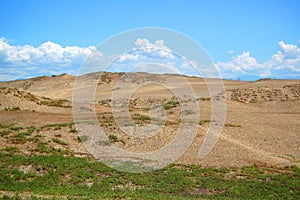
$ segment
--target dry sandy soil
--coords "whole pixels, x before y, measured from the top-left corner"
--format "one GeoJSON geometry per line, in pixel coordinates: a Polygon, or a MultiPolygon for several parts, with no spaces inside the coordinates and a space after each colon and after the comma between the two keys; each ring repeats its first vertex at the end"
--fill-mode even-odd
{"type": "MultiPolygon", "coordinates": [[[[191,146],[176,162],[181,163],[200,163],[205,166],[226,167],[248,165],[255,163],[264,165],[281,166],[293,164],[300,165],[300,80],[274,80],[268,79],[250,82],[223,80],[226,92],[216,97],[220,100],[226,100],[227,107],[225,120],[221,136],[212,151],[203,160],[198,157],[200,148],[210,123],[214,123],[211,119],[211,98],[204,80],[196,77],[180,77],[185,79],[193,88],[197,96],[196,100],[199,105],[201,115],[196,136],[191,146]]],[[[146,152],[156,150],[170,142],[175,135],[180,123],[181,104],[175,103],[179,101],[169,89],[160,85],[161,80],[165,80],[171,77],[179,77],[175,75],[156,75],[144,73],[125,74],[121,73],[94,73],[80,77],[79,94],[82,98],[86,97],[91,85],[96,83],[97,87],[94,103],[99,124],[105,131],[107,135],[116,135],[118,139],[111,141],[118,147],[135,152],[146,152]],[[140,87],[131,95],[129,107],[133,123],[127,125],[129,129],[136,126],[144,126],[150,123],[149,112],[151,107],[159,105],[168,106],[166,110],[166,121],[160,133],[151,137],[137,138],[129,136],[121,130],[116,123],[112,114],[110,98],[113,92],[117,93],[122,91],[116,85],[121,77],[125,80],[140,87]],[[144,85],[149,81],[154,83],[144,85]]],[[[80,156],[89,156],[88,152],[78,138],[77,133],[70,131],[68,127],[50,128],[44,125],[67,123],[73,122],[72,107],[72,93],[76,77],[64,74],[56,77],[38,77],[32,79],[0,83],[0,125],[12,124],[25,127],[31,126],[42,127],[39,132],[35,133],[56,148],[67,149],[75,155],[80,156]],[[55,137],[66,143],[55,141],[55,137]]],[[[31,142],[20,143],[13,141],[8,137],[0,137],[0,149],[9,146],[17,146],[27,153],[36,145],[31,142]]],[[[175,88],[185,88],[186,85],[181,82],[175,81],[170,84],[175,88]]],[[[90,110],[94,106],[87,105],[84,109],[90,110]]]]}

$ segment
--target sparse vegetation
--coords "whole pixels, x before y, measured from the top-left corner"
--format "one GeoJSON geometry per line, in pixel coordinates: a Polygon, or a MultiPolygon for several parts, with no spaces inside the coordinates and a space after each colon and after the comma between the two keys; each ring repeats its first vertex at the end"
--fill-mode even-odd
{"type": "Polygon", "coordinates": [[[240,168],[204,168],[199,165],[178,165],[172,164],[160,170],[146,173],[139,173],[135,174],[117,171],[91,159],[63,156],[58,154],[50,155],[34,155],[30,156],[8,153],[7,149],[0,152],[1,158],[0,175],[0,190],[13,192],[16,195],[10,198],[14,199],[23,198],[28,194],[27,190],[32,192],[28,199],[32,199],[36,195],[35,200],[38,195],[43,195],[57,199],[64,197],[80,199],[126,198],[159,199],[271,199],[298,199],[300,196],[299,186],[300,182],[300,169],[297,167],[288,167],[284,173],[277,173],[275,169],[256,166],[258,165],[247,166],[240,168]],[[25,168],[30,170],[22,170],[25,168]]]}
{"type": "Polygon", "coordinates": [[[226,127],[241,127],[241,125],[237,124],[227,123],[223,125],[226,127]]]}
{"type": "Polygon", "coordinates": [[[53,141],[54,142],[61,145],[68,145],[68,143],[57,138],[54,138],[52,139],[53,141]]]}
{"type": "Polygon", "coordinates": [[[21,110],[19,106],[14,106],[10,108],[5,108],[5,111],[20,111],[21,110]]]}
{"type": "Polygon", "coordinates": [[[112,134],[111,133],[108,137],[111,142],[115,142],[119,141],[117,136],[112,134]]]}
{"type": "Polygon", "coordinates": [[[211,97],[201,97],[197,100],[204,101],[210,101],[211,99],[211,97]]]}
{"type": "Polygon", "coordinates": [[[83,136],[78,136],[77,138],[79,142],[86,142],[88,140],[88,136],[86,135],[81,135],[83,136]]]}
{"type": "MultiPolygon", "coordinates": [[[[89,119],[89,115],[83,115],[79,123],[94,125],[78,127],[73,123],[64,123],[72,117],[71,109],[61,109],[71,107],[70,95],[75,77],[40,78],[7,83],[1,82],[0,95],[4,95],[0,102],[2,113],[0,119],[0,129],[0,199],[300,199],[300,172],[299,165],[298,142],[294,124],[297,120],[297,107],[300,96],[300,85],[298,80],[290,80],[286,83],[274,80],[258,84],[249,82],[241,87],[237,83],[224,81],[226,92],[217,94],[213,97],[207,97],[209,90],[198,77],[185,77],[195,90],[201,113],[198,130],[191,146],[178,162],[199,163],[199,157],[194,154],[206,139],[212,139],[208,134],[209,123],[220,124],[219,122],[210,120],[213,111],[220,113],[219,104],[211,105],[209,101],[226,97],[227,105],[224,134],[216,145],[216,149],[200,162],[205,166],[213,164],[218,167],[203,167],[199,164],[172,164],[162,169],[146,173],[131,174],[112,169],[102,164],[91,156],[83,143],[95,139],[92,144],[100,148],[117,147],[134,152],[154,151],[169,143],[177,136],[176,131],[189,126],[189,123],[194,123],[192,116],[195,108],[189,106],[195,99],[189,96],[175,97],[171,89],[149,85],[140,88],[129,98],[100,100],[109,96],[113,91],[118,92],[120,88],[114,83],[124,74],[103,73],[96,91],[94,104],[78,104],[82,114],[89,114],[96,111],[97,121],[89,119]],[[92,133],[94,127],[104,129],[107,139],[96,139],[92,133]],[[141,137],[126,135],[126,131],[141,131],[141,137]],[[132,120],[122,115],[129,101],[129,110],[132,120]],[[155,135],[146,133],[160,127],[155,135]],[[260,165],[237,167],[254,162],[260,165]],[[120,113],[116,121],[112,112],[120,113]],[[48,97],[42,97],[49,87],[48,97]],[[89,128],[88,132],[80,131],[83,127],[89,128]],[[153,126],[140,127],[151,122],[153,126]],[[117,105],[116,109],[112,109],[111,105],[117,105]],[[60,100],[53,100],[49,98],[60,98],[60,100]],[[48,80],[45,85],[43,79],[48,80]],[[55,85],[50,81],[55,80],[55,85]]],[[[136,73],[128,75],[128,80],[141,85],[149,80],[162,80],[170,75],[143,75],[136,73]]],[[[132,161],[117,161],[112,161],[119,164],[118,170],[135,169],[137,173],[144,167],[132,161]]],[[[99,74],[83,75],[84,81],[90,77],[99,78],[99,74]]],[[[80,91],[83,98],[85,98],[85,83],[80,91]]],[[[184,87],[180,82],[173,87],[184,87]]],[[[93,82],[86,82],[87,86],[93,82]]]]}
{"type": "Polygon", "coordinates": [[[169,109],[177,107],[179,104],[179,102],[178,101],[170,100],[172,101],[168,101],[165,105],[164,103],[163,107],[165,110],[169,110],[169,109]]]}
{"type": "Polygon", "coordinates": [[[100,145],[107,146],[111,145],[112,141],[111,143],[111,140],[103,140],[99,141],[100,145]]]}
{"type": "Polygon", "coordinates": [[[61,100],[43,100],[38,102],[39,105],[44,105],[56,107],[71,108],[71,106],[69,105],[64,105],[70,101],[63,99],[59,99],[61,100]]]}
{"type": "Polygon", "coordinates": [[[99,84],[104,83],[111,83],[112,81],[112,77],[110,77],[107,73],[103,72],[101,75],[100,79],[99,84]]]}
{"type": "Polygon", "coordinates": [[[149,116],[143,115],[136,115],[132,118],[135,120],[144,121],[151,121],[151,118],[149,116]]]}
{"type": "Polygon", "coordinates": [[[183,113],[185,115],[190,115],[196,113],[194,111],[190,110],[184,110],[183,113]]]}
{"type": "Polygon", "coordinates": [[[73,122],[71,123],[65,123],[49,124],[45,125],[41,127],[40,126],[40,130],[44,130],[45,129],[50,130],[52,128],[54,128],[54,130],[59,130],[63,127],[68,127],[68,125],[71,129],[74,124],[73,122]],[[49,127],[50,129],[48,129],[49,127]]]}
{"type": "Polygon", "coordinates": [[[71,128],[70,131],[72,133],[76,133],[77,132],[76,128],[71,128]]]}
{"type": "Polygon", "coordinates": [[[200,126],[205,124],[206,123],[210,123],[212,121],[207,119],[206,119],[204,120],[200,120],[199,123],[200,126]]]}

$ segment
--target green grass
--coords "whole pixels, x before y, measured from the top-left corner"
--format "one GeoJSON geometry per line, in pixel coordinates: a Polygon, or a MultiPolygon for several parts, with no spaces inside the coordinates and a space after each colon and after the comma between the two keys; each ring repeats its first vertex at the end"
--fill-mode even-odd
{"type": "Polygon", "coordinates": [[[223,125],[226,127],[241,127],[241,125],[237,124],[236,124],[227,123],[223,125]]]}
{"type": "Polygon", "coordinates": [[[46,100],[48,101],[44,100],[37,103],[40,105],[44,105],[56,107],[71,108],[71,106],[69,105],[64,105],[64,104],[69,102],[69,101],[65,99],[62,99],[58,100],[46,100]]]}
{"type": "MultiPolygon", "coordinates": [[[[255,165],[238,168],[228,168],[218,169],[210,167],[205,168],[198,165],[170,165],[161,170],[145,173],[131,173],[121,172],[110,168],[91,158],[83,158],[73,157],[68,148],[64,149],[51,147],[52,141],[61,145],[69,145],[56,137],[51,141],[42,141],[43,137],[37,133],[42,130],[54,130],[62,128],[69,133],[74,127],[74,123],[62,123],[60,124],[51,124],[41,127],[30,126],[22,127],[11,124],[0,125],[1,137],[7,138],[20,144],[24,142],[34,142],[30,155],[22,153],[22,148],[13,146],[0,148],[0,191],[8,191],[13,193],[13,197],[0,195],[0,199],[23,199],[25,193],[29,199],[41,199],[45,198],[58,199],[65,197],[69,199],[125,199],[184,199],[188,198],[195,199],[300,199],[300,169],[296,167],[288,167],[284,169],[272,168],[266,168],[255,165]]],[[[111,134],[108,141],[101,141],[101,145],[113,145],[112,142],[124,142],[115,135],[111,134]]],[[[139,167],[130,162],[126,162],[118,169],[133,169],[139,171],[139,167]]],[[[299,161],[294,155],[286,155],[282,157],[294,163],[299,161]]],[[[88,136],[84,135],[77,138],[81,142],[88,140],[88,136]]],[[[201,120],[199,124],[209,123],[211,120],[201,120]]],[[[104,119],[111,119],[107,115],[104,119]]]]}
{"type": "Polygon", "coordinates": [[[210,123],[212,121],[210,120],[204,119],[206,120],[200,120],[199,123],[200,126],[205,124],[206,123],[210,123]]]}
{"type": "Polygon", "coordinates": [[[169,109],[177,107],[179,104],[179,102],[177,101],[170,100],[172,101],[168,101],[167,103],[163,105],[163,107],[165,110],[169,110],[169,109]]]}
{"type": "Polygon", "coordinates": [[[109,138],[108,136],[109,140],[113,141],[117,141],[118,139],[119,138],[115,135],[111,134],[110,136],[109,134],[109,138]]]}
{"type": "Polygon", "coordinates": [[[133,116],[134,121],[135,120],[144,121],[151,121],[151,118],[150,117],[145,115],[139,115],[141,114],[133,116]]]}
{"type": "Polygon", "coordinates": [[[192,110],[188,109],[189,110],[184,110],[183,113],[185,115],[190,115],[196,113],[192,110]]]}
{"type": "MultiPolygon", "coordinates": [[[[130,173],[122,172],[112,169],[92,159],[66,156],[56,154],[52,155],[27,155],[15,154],[19,150],[10,148],[0,151],[1,162],[0,169],[0,190],[5,191],[12,191],[17,196],[21,197],[23,193],[30,191],[32,196],[43,195],[53,195],[54,198],[59,199],[64,195],[70,198],[89,199],[113,198],[142,199],[183,199],[187,198],[196,199],[300,199],[300,169],[296,167],[292,167],[283,173],[276,173],[270,169],[256,166],[256,165],[246,167],[225,169],[208,168],[204,168],[199,165],[170,165],[161,170],[145,173],[138,173],[134,174],[130,173]],[[29,166],[31,168],[25,172],[20,169],[29,166]]],[[[7,195],[4,199],[11,199],[7,195]]]]}
{"type": "Polygon", "coordinates": [[[78,136],[77,138],[79,142],[86,142],[88,140],[88,136],[86,135],[81,135],[83,136],[78,136]]]}
{"type": "Polygon", "coordinates": [[[74,123],[72,122],[70,123],[65,123],[49,124],[45,125],[39,128],[39,130],[51,130],[52,127],[54,131],[55,130],[59,130],[64,127],[69,127],[70,129],[70,133],[72,129],[76,129],[75,130],[77,129],[73,128],[74,123]]]}
{"type": "Polygon", "coordinates": [[[68,145],[68,143],[57,138],[53,138],[52,141],[58,144],[63,145],[68,145]]]}
{"type": "Polygon", "coordinates": [[[5,111],[20,111],[21,110],[19,106],[14,106],[10,108],[5,108],[5,111]]]}

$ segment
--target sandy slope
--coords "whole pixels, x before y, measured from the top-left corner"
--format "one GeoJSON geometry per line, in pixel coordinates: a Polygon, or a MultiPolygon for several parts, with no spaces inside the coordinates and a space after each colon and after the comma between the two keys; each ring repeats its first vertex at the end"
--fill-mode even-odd
{"type": "MultiPolygon", "coordinates": [[[[271,165],[299,164],[300,152],[300,80],[263,80],[255,82],[248,82],[224,80],[226,91],[227,109],[225,125],[220,139],[210,154],[201,161],[198,157],[199,149],[210,123],[199,124],[198,133],[192,145],[188,150],[177,162],[184,163],[200,163],[211,166],[239,166],[255,163],[271,165]]],[[[57,77],[41,77],[25,80],[0,83],[0,124],[40,125],[52,123],[68,122],[72,121],[72,110],[69,106],[71,102],[65,102],[58,106],[50,106],[40,101],[52,102],[59,99],[72,100],[72,92],[76,78],[65,74],[57,77]],[[19,107],[20,111],[10,111],[14,107],[19,107]]],[[[81,76],[80,95],[85,96],[88,89],[93,83],[98,84],[95,102],[99,120],[110,111],[109,100],[113,92],[119,92],[115,85],[123,73],[117,73],[113,74],[107,73],[98,80],[100,73],[81,76]]],[[[171,140],[178,125],[175,123],[180,113],[180,107],[170,109],[167,113],[169,122],[164,133],[154,138],[143,141],[143,146],[139,140],[128,139],[125,134],[120,132],[112,120],[113,126],[105,129],[114,133],[125,140],[126,144],[116,144],[123,148],[135,151],[143,151],[157,149],[171,140]]],[[[169,90],[157,84],[150,84],[139,88],[133,95],[132,114],[135,115],[139,114],[148,115],[148,111],[139,108],[149,106],[153,103],[163,104],[170,100],[173,95],[169,90]]],[[[209,120],[211,111],[208,90],[204,80],[196,77],[184,77],[197,93],[201,114],[201,120],[209,120]]],[[[147,79],[157,83],[161,80],[176,75],[152,75],[142,73],[130,75],[129,80],[137,84],[143,84],[143,80],[147,79]]],[[[175,82],[171,84],[175,88],[183,88],[186,86],[181,82],[175,82]]]]}

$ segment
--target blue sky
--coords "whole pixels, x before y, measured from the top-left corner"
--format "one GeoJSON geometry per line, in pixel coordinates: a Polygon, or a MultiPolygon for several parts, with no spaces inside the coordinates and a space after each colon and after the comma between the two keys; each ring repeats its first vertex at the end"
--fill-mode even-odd
{"type": "Polygon", "coordinates": [[[161,27],[176,30],[191,37],[205,49],[222,72],[224,78],[252,80],[266,77],[279,78],[300,79],[300,0],[278,0],[252,1],[238,0],[184,1],[158,0],[144,1],[130,0],[126,1],[116,0],[109,1],[91,0],[82,1],[78,0],[37,0],[33,1],[9,0],[0,0],[0,81],[66,72],[75,74],[81,63],[97,45],[110,37],[126,30],[145,27],[161,27]]]}

